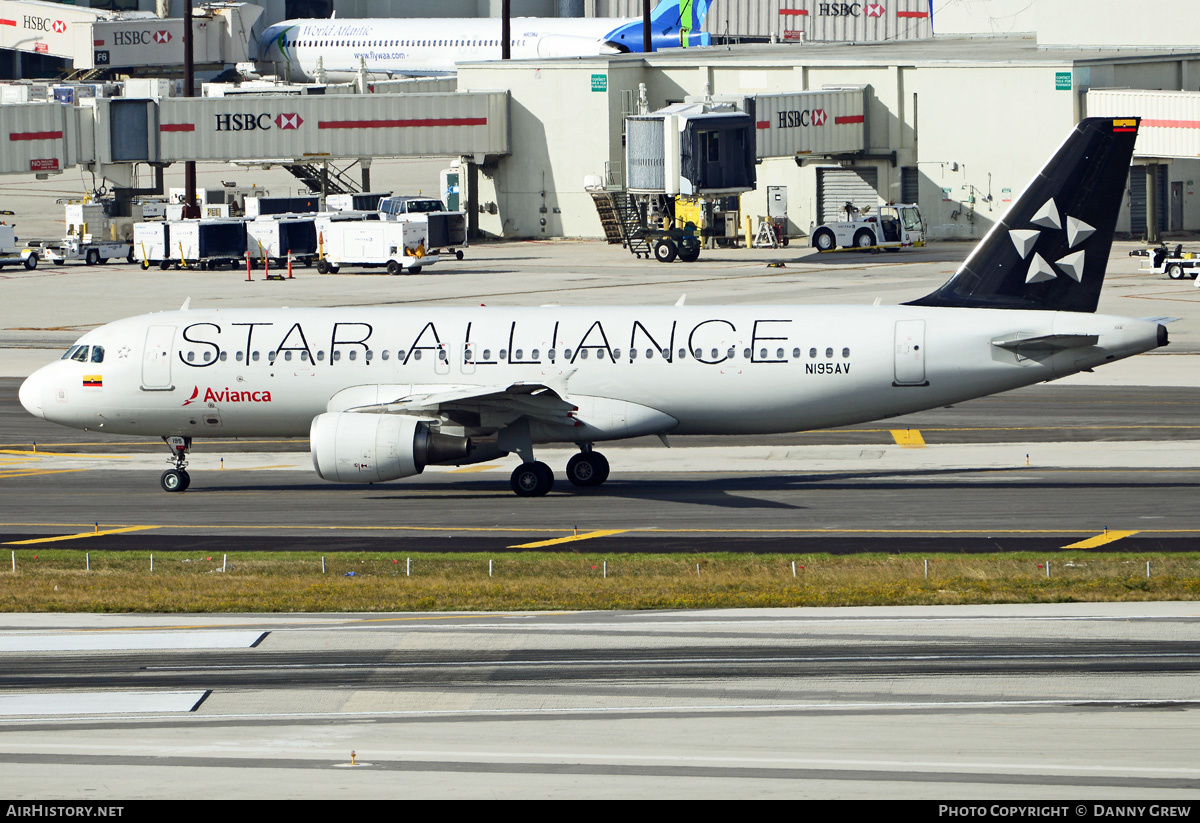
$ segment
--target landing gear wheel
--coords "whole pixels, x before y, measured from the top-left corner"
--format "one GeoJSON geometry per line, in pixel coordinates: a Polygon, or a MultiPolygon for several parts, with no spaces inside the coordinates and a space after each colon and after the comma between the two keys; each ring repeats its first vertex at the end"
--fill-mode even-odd
{"type": "Polygon", "coordinates": [[[658,262],[668,263],[673,262],[676,258],[678,251],[676,245],[672,240],[664,238],[658,241],[655,245],[653,250],[655,258],[658,262]]]}
{"type": "Polygon", "coordinates": [[[187,490],[190,485],[190,476],[185,470],[177,469],[172,469],[164,471],[160,478],[160,484],[163,490],[169,492],[182,492],[187,490]]]}
{"type": "Polygon", "coordinates": [[[607,460],[602,454],[593,451],[574,455],[568,462],[566,469],[567,478],[574,485],[578,487],[592,487],[601,485],[607,479],[609,472],[609,464],[607,460]]]}
{"type": "Polygon", "coordinates": [[[85,259],[85,264],[89,266],[99,265],[100,259],[99,251],[95,249],[90,249],[86,252],[85,259]]]}
{"type": "Polygon", "coordinates": [[[822,229],[817,232],[813,238],[813,245],[820,251],[829,251],[835,248],[836,242],[834,234],[830,231],[826,229],[822,229]]]}
{"type": "Polygon", "coordinates": [[[510,481],[513,490],[518,496],[527,497],[543,496],[549,492],[553,486],[554,476],[549,466],[539,461],[520,464],[512,473],[510,481]]]}
{"type": "Polygon", "coordinates": [[[701,251],[699,243],[692,245],[682,245],[679,247],[678,254],[679,259],[684,262],[694,262],[699,258],[701,251]]]}
{"type": "Polygon", "coordinates": [[[1184,271],[1182,266],[1176,262],[1167,266],[1167,274],[1170,279],[1175,280],[1180,280],[1184,278],[1184,271]]]}
{"type": "Polygon", "coordinates": [[[876,245],[875,236],[868,230],[863,229],[856,233],[854,237],[854,245],[858,248],[868,248],[876,245]]]}

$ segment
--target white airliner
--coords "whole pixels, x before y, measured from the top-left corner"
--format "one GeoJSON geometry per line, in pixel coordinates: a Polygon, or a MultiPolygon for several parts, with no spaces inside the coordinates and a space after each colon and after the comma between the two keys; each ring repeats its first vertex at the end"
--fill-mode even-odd
{"type": "Polygon", "coordinates": [[[197,309],[151,314],[113,322],[86,334],[58,360],[33,373],[20,388],[20,401],[32,414],[71,427],[164,437],[176,464],[160,478],[165,491],[184,491],[190,482],[184,463],[194,437],[309,436],[315,470],[324,479],[344,483],[378,482],[417,475],[428,465],[467,465],[515,452],[522,460],[510,478],[518,496],[543,495],[554,483],[551,469],[534,458],[536,444],[573,442],[580,450],[565,467],[569,481],[580,488],[604,483],[610,467],[593,443],[654,434],[766,434],[840,426],[923,410],[1053,379],[1166,345],[1166,329],[1158,320],[1095,315],[1138,122],[1095,118],[1082,121],[1039,175],[948,282],[927,297],[899,306],[676,306],[656,307],[197,309]]]}
{"type": "MultiPolygon", "coordinates": [[[[369,75],[386,77],[454,74],[457,63],[501,59],[501,20],[497,18],[449,18],[335,19],[291,19],[270,26],[259,40],[257,68],[260,73],[299,79],[317,80],[321,70],[329,81],[352,79],[364,64],[369,75]]],[[[642,18],[512,18],[510,25],[510,54],[513,59],[577,57],[643,51],[642,18]]],[[[652,12],[652,49],[710,44],[711,36],[701,30],[711,0],[662,0],[652,12]]]]}

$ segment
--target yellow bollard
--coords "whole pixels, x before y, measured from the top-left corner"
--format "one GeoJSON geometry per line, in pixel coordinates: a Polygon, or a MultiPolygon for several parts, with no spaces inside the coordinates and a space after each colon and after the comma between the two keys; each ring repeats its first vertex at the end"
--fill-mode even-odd
{"type": "Polygon", "coordinates": [[[352,750],[351,755],[351,765],[356,765],[356,752],[352,750]]]}
{"type": "Polygon", "coordinates": [[[752,221],[750,215],[744,215],[745,248],[753,248],[753,236],[752,221]]]}

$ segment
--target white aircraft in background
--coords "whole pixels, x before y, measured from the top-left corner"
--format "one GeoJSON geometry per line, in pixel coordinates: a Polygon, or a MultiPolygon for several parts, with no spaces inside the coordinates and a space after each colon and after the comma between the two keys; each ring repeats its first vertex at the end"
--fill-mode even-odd
{"type": "Polygon", "coordinates": [[[513,490],[521,496],[543,495],[553,486],[553,471],[533,455],[539,443],[575,443],[580,450],[565,467],[569,482],[582,488],[604,483],[610,467],[593,443],[652,434],[763,434],[841,426],[928,409],[1065,376],[1167,344],[1163,318],[1135,319],[1095,314],[1137,130],[1138,120],[1091,118],[1081,122],[1038,176],[947,283],[926,297],[898,306],[676,306],[656,307],[195,309],[144,315],[107,324],[84,335],[59,360],[33,373],[20,388],[20,402],[33,414],[64,426],[164,437],[176,464],[160,478],[165,491],[184,491],[190,483],[185,458],[195,437],[309,436],[315,470],[324,479],[344,483],[378,482],[417,475],[428,465],[465,465],[515,453],[523,460],[510,476],[513,490]]]}
{"type": "MultiPolygon", "coordinates": [[[[370,75],[391,77],[454,74],[458,62],[501,59],[501,20],[497,18],[449,18],[335,19],[291,19],[270,26],[259,40],[257,71],[294,80],[316,80],[321,72],[331,81],[354,79],[363,64],[370,75]]],[[[643,51],[642,18],[512,18],[510,55],[514,59],[575,57],[643,51]]],[[[662,0],[652,12],[652,48],[710,45],[711,36],[701,30],[711,0],[662,0]]]]}

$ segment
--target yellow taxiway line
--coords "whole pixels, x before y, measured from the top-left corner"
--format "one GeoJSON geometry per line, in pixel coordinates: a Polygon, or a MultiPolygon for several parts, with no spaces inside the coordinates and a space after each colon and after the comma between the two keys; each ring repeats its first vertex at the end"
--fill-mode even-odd
{"type": "Polygon", "coordinates": [[[23,545],[44,543],[126,533],[159,528],[158,526],[148,525],[134,526],[108,530],[87,532],[76,534],[7,542],[3,545],[23,545]]]}
{"type": "Polygon", "coordinates": [[[1125,531],[1107,530],[1103,533],[1063,547],[1065,549],[1089,549],[1108,544],[1116,541],[1140,533],[1137,531],[1125,531]]]}
{"type": "Polygon", "coordinates": [[[575,534],[565,537],[509,546],[506,548],[521,548],[525,549],[542,547],[577,541],[585,540],[633,531],[630,529],[612,529],[610,530],[600,530],[588,532],[581,534],[575,534]]]}
{"type": "Polygon", "coordinates": [[[926,444],[920,431],[916,429],[907,429],[903,430],[889,430],[896,443],[902,447],[909,448],[925,448],[926,444]]]}

